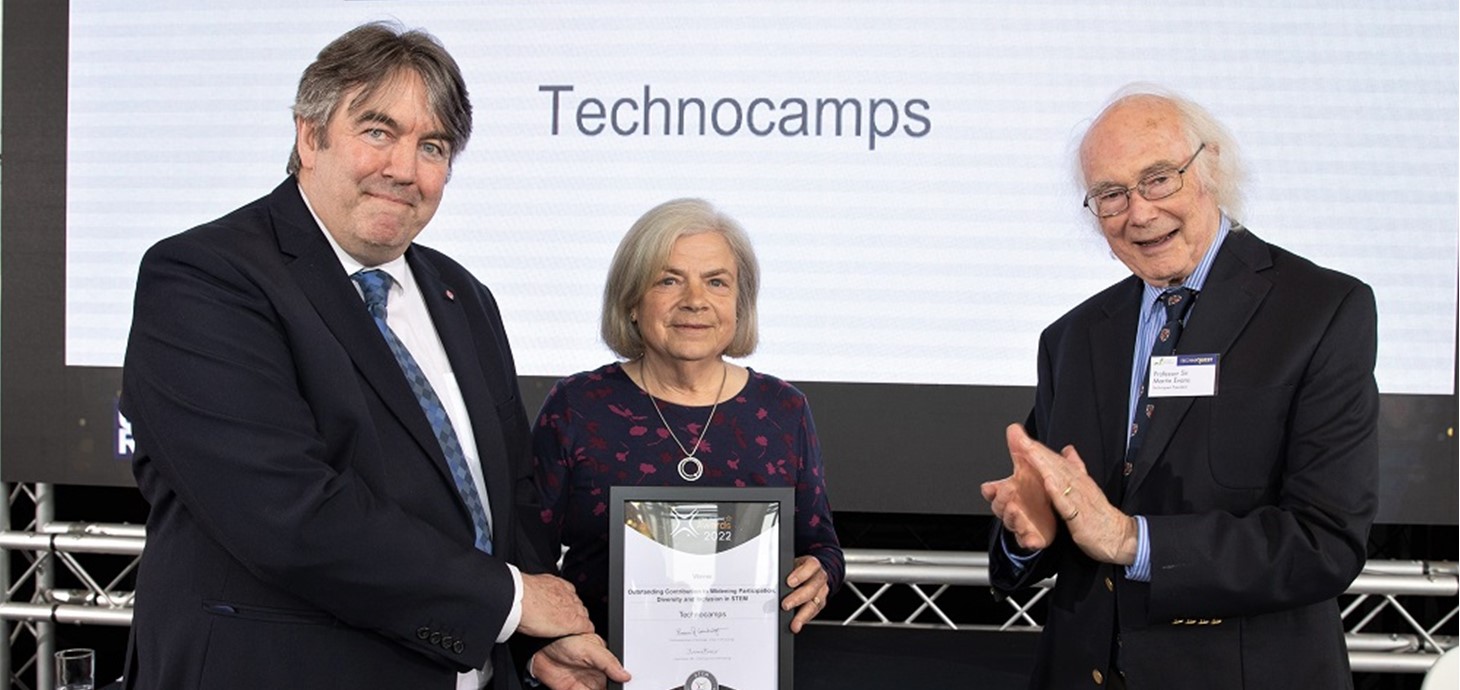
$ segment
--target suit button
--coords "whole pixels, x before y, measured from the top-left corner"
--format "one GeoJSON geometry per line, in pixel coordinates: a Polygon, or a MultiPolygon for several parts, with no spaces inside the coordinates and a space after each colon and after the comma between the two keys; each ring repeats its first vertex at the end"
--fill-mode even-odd
{"type": "Polygon", "coordinates": [[[1097,669],[1092,669],[1092,678],[1095,684],[1100,685],[1104,683],[1104,677],[1101,671],[1097,669]]]}
{"type": "Polygon", "coordinates": [[[422,640],[426,640],[430,634],[430,630],[426,627],[420,627],[416,632],[418,639],[422,640]]]}
{"type": "Polygon", "coordinates": [[[455,653],[459,654],[463,653],[464,649],[464,645],[462,641],[458,640],[454,642],[452,649],[455,653]]]}
{"type": "Polygon", "coordinates": [[[443,636],[440,644],[444,648],[449,650],[452,646],[453,638],[449,635],[443,636]]]}
{"type": "Polygon", "coordinates": [[[1104,583],[1108,591],[1113,591],[1114,588],[1113,581],[1109,576],[1104,579],[1104,583]]]}
{"type": "Polygon", "coordinates": [[[439,644],[442,636],[440,632],[434,632],[430,635],[429,642],[432,644],[439,644]]]}

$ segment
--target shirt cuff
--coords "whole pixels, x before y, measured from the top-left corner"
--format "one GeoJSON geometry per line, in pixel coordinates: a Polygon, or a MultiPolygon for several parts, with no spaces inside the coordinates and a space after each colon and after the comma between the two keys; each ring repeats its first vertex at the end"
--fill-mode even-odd
{"type": "Polygon", "coordinates": [[[521,573],[515,565],[507,564],[514,580],[514,593],[512,607],[496,640],[499,644],[504,643],[515,633],[522,615],[523,599],[523,583],[521,573]]]}
{"type": "Polygon", "coordinates": [[[523,683],[526,687],[535,688],[544,687],[544,685],[537,679],[533,668],[536,656],[535,653],[528,661],[526,668],[526,675],[522,679],[523,683]]]}
{"type": "Polygon", "coordinates": [[[1134,516],[1138,526],[1137,545],[1137,550],[1134,562],[1126,567],[1125,574],[1127,581],[1150,582],[1150,548],[1147,522],[1144,516],[1134,516]]]}
{"type": "Polygon", "coordinates": [[[1029,563],[1039,555],[1040,551],[1036,550],[1024,555],[1016,554],[1016,549],[1009,544],[1007,540],[1010,533],[1005,529],[1000,529],[1000,547],[1011,562],[1016,575],[1021,573],[1025,570],[1029,563]]]}

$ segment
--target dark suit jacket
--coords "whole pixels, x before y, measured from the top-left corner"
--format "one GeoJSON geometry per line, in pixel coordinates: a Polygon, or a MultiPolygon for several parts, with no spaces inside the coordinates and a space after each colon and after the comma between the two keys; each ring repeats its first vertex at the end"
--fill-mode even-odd
{"type": "Polygon", "coordinates": [[[1096,674],[1108,676],[1114,647],[1131,688],[1339,688],[1352,686],[1336,599],[1356,577],[1365,561],[1367,534],[1376,510],[1377,462],[1376,312],[1371,289],[1349,276],[1332,272],[1235,228],[1221,247],[1176,348],[1179,354],[1221,353],[1216,396],[1163,399],[1125,490],[1121,489],[1128,410],[1128,391],[1142,283],[1133,276],[1092,297],[1050,326],[1041,337],[1037,397],[1029,422],[1029,431],[1054,450],[1073,444],[1104,491],[1125,513],[1147,517],[1152,566],[1150,583],[1128,581],[1123,566],[1101,565],[1081,553],[1064,531],[1023,573],[1016,573],[1002,548],[992,548],[991,575],[997,588],[1008,592],[1058,574],[1031,684],[1033,688],[1092,687],[1096,674]]]}
{"type": "Polygon", "coordinates": [[[493,659],[496,689],[518,688],[518,675],[507,647],[494,644],[512,604],[513,583],[506,561],[542,571],[521,530],[538,521],[527,427],[513,362],[494,298],[465,269],[436,251],[413,245],[406,253],[465,398],[480,453],[494,521],[495,558],[473,549],[473,527],[431,428],[390,351],[291,178],[269,195],[220,219],[157,243],[141,262],[120,406],[134,425],[136,483],[151,505],[147,544],[140,566],[127,672],[127,688],[452,688],[455,674],[493,659]]]}

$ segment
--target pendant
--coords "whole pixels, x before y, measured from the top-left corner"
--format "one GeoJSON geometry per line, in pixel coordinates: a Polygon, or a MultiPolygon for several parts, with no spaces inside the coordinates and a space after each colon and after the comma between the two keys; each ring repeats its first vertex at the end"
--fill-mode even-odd
{"type": "Polygon", "coordinates": [[[704,467],[702,462],[693,456],[687,456],[678,463],[677,470],[680,477],[686,481],[691,482],[697,481],[703,474],[704,467]]]}

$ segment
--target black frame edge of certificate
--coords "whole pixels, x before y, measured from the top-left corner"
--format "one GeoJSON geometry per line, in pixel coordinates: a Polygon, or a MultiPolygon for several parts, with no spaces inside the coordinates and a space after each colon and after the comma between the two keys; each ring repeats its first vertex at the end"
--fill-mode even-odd
{"type": "MultiPolygon", "coordinates": [[[[609,618],[608,645],[614,655],[622,661],[624,636],[623,623],[624,608],[623,587],[624,542],[622,536],[625,503],[630,501],[699,502],[775,502],[779,504],[779,517],[777,521],[778,552],[781,566],[778,581],[778,602],[791,592],[786,580],[794,564],[793,544],[794,492],[793,487],[706,487],[684,486],[611,486],[609,492],[609,527],[610,541],[609,586],[609,618]]],[[[794,612],[778,607],[777,653],[778,657],[778,690],[794,690],[794,637],[789,628],[794,612]]],[[[623,685],[609,679],[608,690],[622,690],[623,685]]]]}

